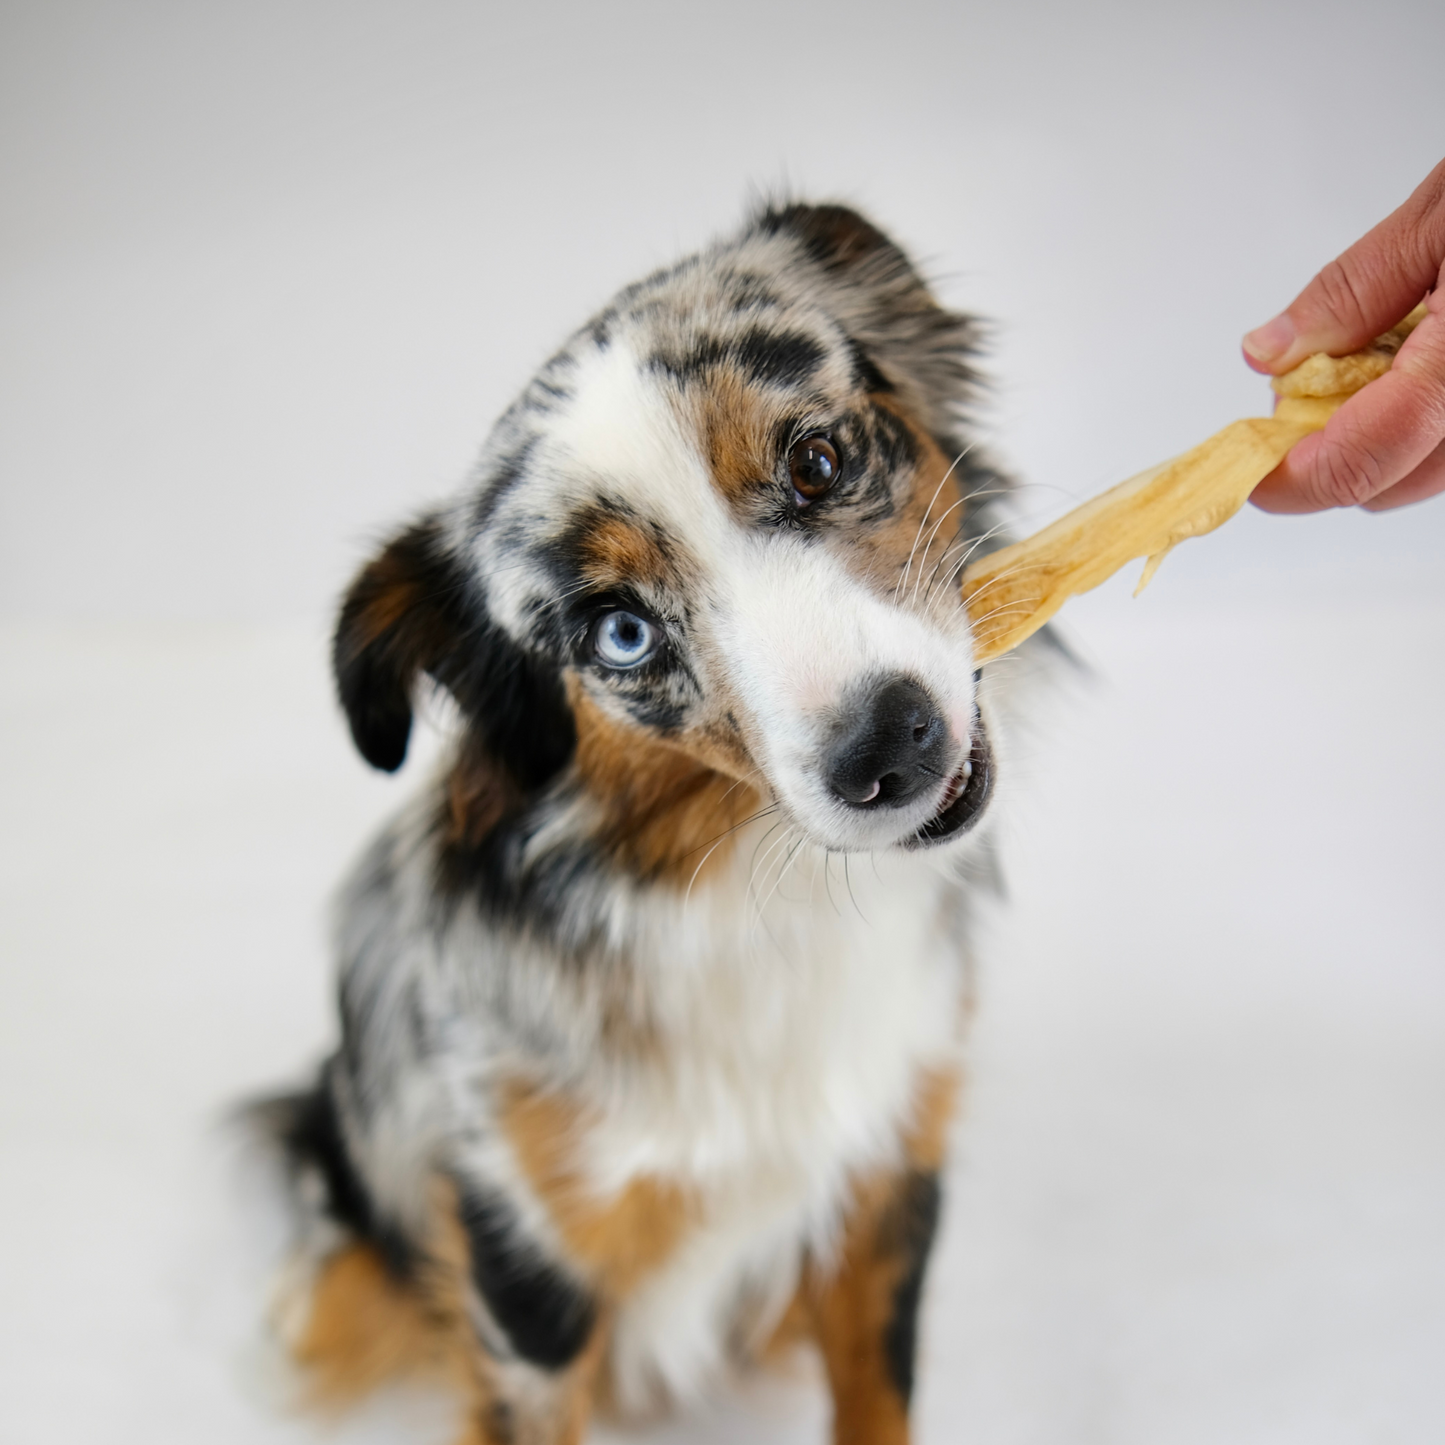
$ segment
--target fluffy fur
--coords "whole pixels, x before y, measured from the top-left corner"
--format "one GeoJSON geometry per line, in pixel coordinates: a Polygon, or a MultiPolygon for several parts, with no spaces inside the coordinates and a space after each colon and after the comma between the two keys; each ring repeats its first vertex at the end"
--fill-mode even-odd
{"type": "Polygon", "coordinates": [[[974,324],[939,307],[901,250],[851,209],[792,205],[762,210],[735,236],[625,290],[549,361],[499,423],[461,494],[401,532],[360,574],[344,601],[334,643],[337,686],[359,750],[378,768],[403,764],[416,690],[426,676],[454,698],[460,726],[444,767],[370,847],[344,890],[339,911],[341,1045],[311,1092],[267,1106],[301,1188],[333,1226],[318,1234],[291,1344],[321,1394],[339,1399],[409,1369],[441,1372],[468,1396],[471,1442],[574,1442],[596,1402],[632,1409],[693,1393],[779,1336],[813,1338],[829,1368],[838,1442],[904,1442],[915,1328],[968,994],[968,922],[989,846],[983,818],[997,768],[1000,683],[977,676],[956,577],[970,550],[986,542],[1001,482],[964,441],[974,324]]]}

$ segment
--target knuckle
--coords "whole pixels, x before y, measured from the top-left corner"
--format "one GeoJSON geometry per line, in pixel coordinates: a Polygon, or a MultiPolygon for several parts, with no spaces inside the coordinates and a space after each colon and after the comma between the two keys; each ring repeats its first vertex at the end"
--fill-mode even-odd
{"type": "Polygon", "coordinates": [[[1319,273],[1316,280],[1319,295],[1325,307],[1334,319],[1351,330],[1365,324],[1366,310],[1363,300],[1364,278],[1358,274],[1357,265],[1353,258],[1347,254],[1328,263],[1319,273]]]}
{"type": "Polygon", "coordinates": [[[1315,488],[1323,501],[1332,506],[1349,507],[1361,505],[1382,490],[1389,483],[1381,459],[1365,444],[1354,438],[1345,438],[1321,449],[1315,460],[1315,488]]]}
{"type": "Polygon", "coordinates": [[[1445,334],[1420,336],[1421,328],[1416,328],[1420,343],[1397,358],[1391,378],[1396,384],[1396,393],[1400,400],[1395,426],[1397,435],[1420,442],[1427,438],[1434,440],[1445,438],[1445,334]]]}

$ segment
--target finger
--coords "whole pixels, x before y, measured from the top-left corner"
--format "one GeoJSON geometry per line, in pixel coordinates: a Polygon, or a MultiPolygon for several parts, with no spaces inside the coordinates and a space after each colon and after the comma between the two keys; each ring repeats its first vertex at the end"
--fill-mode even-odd
{"type": "Polygon", "coordinates": [[[1400,483],[1426,461],[1445,436],[1445,422],[1421,408],[1418,399],[1390,373],[1350,400],[1331,419],[1325,430],[1302,439],[1255,490],[1250,499],[1263,510],[1278,513],[1314,512],[1337,507],[1363,505],[1400,483]]]}
{"type": "Polygon", "coordinates": [[[1320,272],[1281,315],[1244,337],[1245,360],[1257,371],[1280,374],[1317,351],[1340,356],[1360,348],[1403,318],[1440,278],[1445,261],[1445,164],[1442,160],[1405,203],[1320,272]]]}
{"type": "Polygon", "coordinates": [[[1405,506],[1445,492],[1445,442],[1442,442],[1425,460],[1403,479],[1363,504],[1366,510],[1383,511],[1405,506]]]}
{"type": "Polygon", "coordinates": [[[1323,431],[1302,439],[1255,491],[1251,499],[1263,510],[1274,512],[1311,512],[1334,507],[1366,504],[1403,481],[1426,462],[1445,436],[1445,295],[1435,293],[1429,313],[1403,347],[1390,371],[1355,395],[1336,412],[1323,431]]]}

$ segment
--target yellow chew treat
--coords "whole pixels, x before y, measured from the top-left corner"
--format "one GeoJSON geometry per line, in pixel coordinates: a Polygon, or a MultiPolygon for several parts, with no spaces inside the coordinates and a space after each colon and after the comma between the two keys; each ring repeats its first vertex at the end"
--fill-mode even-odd
{"type": "Polygon", "coordinates": [[[1318,353],[1271,383],[1279,398],[1273,417],[1238,420],[1183,455],[1121,483],[1030,537],[986,556],[964,571],[962,589],[975,636],[977,663],[985,663],[1012,649],[1044,624],[1069,598],[1098,586],[1133,558],[1148,558],[1135,595],[1147,584],[1168,552],[1181,541],[1214,530],[1241,509],[1253,489],[1303,436],[1321,428],[1345,399],[1388,370],[1405,337],[1425,314],[1423,304],[1366,350],[1336,359],[1318,353]]]}

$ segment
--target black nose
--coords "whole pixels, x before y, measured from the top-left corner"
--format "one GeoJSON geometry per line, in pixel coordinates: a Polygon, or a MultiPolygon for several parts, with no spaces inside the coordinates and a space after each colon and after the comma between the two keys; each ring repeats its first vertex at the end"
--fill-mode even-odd
{"type": "Polygon", "coordinates": [[[901,807],[925,789],[946,778],[952,749],[945,718],[926,690],[912,679],[896,675],[880,680],[849,706],[827,751],[826,778],[833,793],[851,806],[901,807]]]}

